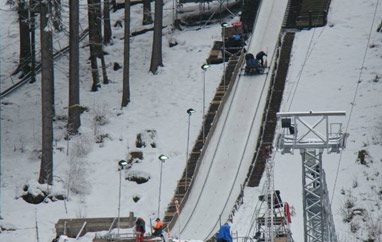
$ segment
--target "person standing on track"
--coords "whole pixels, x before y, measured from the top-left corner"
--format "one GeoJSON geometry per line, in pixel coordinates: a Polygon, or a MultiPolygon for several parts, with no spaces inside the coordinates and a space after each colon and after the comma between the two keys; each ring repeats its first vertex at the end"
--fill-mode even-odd
{"type": "Polygon", "coordinates": [[[230,227],[228,223],[224,223],[226,224],[222,225],[220,229],[216,238],[217,240],[217,242],[232,242],[232,237],[230,231],[230,227]]]}
{"type": "Polygon", "coordinates": [[[264,59],[263,61],[264,56],[267,56],[265,52],[263,51],[261,51],[257,53],[256,56],[256,60],[259,61],[260,61],[262,67],[264,68],[264,59]]]}

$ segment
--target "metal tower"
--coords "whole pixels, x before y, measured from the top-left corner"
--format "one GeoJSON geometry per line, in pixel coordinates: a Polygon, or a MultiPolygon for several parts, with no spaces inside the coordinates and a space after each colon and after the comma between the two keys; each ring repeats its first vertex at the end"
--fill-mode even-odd
{"type": "Polygon", "coordinates": [[[304,237],[304,242],[337,242],[328,194],[326,185],[325,174],[322,168],[322,155],[324,148],[329,153],[334,152],[339,153],[341,149],[345,148],[346,139],[348,135],[342,132],[342,123],[329,123],[329,117],[338,119],[338,117],[347,115],[343,111],[333,112],[311,112],[299,112],[277,113],[278,121],[281,127],[281,131],[278,135],[277,140],[277,148],[283,153],[291,153],[298,148],[302,157],[303,185],[303,193],[304,237]]]}

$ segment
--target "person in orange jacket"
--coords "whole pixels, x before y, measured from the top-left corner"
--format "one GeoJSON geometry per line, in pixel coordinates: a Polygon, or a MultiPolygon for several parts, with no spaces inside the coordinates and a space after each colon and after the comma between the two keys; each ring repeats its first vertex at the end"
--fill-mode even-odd
{"type": "Polygon", "coordinates": [[[163,224],[159,218],[158,218],[154,221],[156,221],[156,225],[153,227],[154,231],[152,235],[157,236],[162,236],[163,230],[163,224]]]}

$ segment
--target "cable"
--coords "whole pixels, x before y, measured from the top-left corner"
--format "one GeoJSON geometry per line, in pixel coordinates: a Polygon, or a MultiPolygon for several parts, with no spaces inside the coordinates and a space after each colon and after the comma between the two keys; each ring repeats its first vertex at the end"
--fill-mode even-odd
{"type": "MultiPolygon", "coordinates": [[[[292,98],[288,108],[288,111],[290,111],[291,106],[293,102],[295,95],[297,91],[298,86],[301,79],[302,74],[305,66],[314,48],[318,42],[317,40],[320,38],[325,29],[326,28],[321,28],[321,30],[316,41],[312,45],[313,41],[313,37],[315,36],[316,30],[315,28],[313,31],[313,33],[307,50],[303,64],[298,74],[297,73],[298,79],[296,85],[296,86],[292,95],[292,98]]],[[[322,1],[321,8],[322,10],[324,7],[324,1],[322,1]]],[[[320,17],[321,16],[317,15],[316,20],[318,21],[320,17]]],[[[286,102],[288,102],[290,95],[288,95],[286,102]]],[[[292,87],[291,89],[293,89],[293,84],[292,87]]]]}
{"type": "MultiPolygon", "coordinates": [[[[347,133],[352,115],[355,104],[355,103],[357,96],[359,85],[361,82],[361,78],[363,71],[367,54],[368,49],[370,43],[371,35],[376,17],[376,15],[379,3],[379,0],[377,0],[377,4],[376,5],[372,23],[371,24],[369,32],[368,39],[365,49],[361,67],[357,83],[352,102],[351,103],[351,107],[348,120],[345,131],[345,135],[347,133]]],[[[339,173],[339,170],[342,159],[343,152],[341,151],[337,168],[335,180],[332,193],[331,202],[332,203],[339,173]]]]}

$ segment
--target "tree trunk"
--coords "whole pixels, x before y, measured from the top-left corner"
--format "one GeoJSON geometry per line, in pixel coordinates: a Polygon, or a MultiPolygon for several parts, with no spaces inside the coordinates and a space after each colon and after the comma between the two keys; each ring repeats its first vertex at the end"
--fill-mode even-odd
{"type": "Polygon", "coordinates": [[[103,80],[103,84],[108,84],[109,82],[108,75],[107,77],[106,65],[104,55],[103,48],[100,53],[100,56],[102,68],[103,80]]]}
{"type": "Polygon", "coordinates": [[[154,29],[152,51],[152,53],[150,71],[154,74],[156,73],[158,66],[163,66],[162,57],[162,30],[163,8],[163,0],[155,0],[155,10],[154,29]]]}
{"type": "Polygon", "coordinates": [[[31,76],[30,83],[34,83],[36,80],[36,45],[35,36],[36,20],[35,16],[36,14],[38,3],[34,0],[29,0],[30,10],[29,8],[30,13],[31,31],[30,37],[31,39],[31,76]]]}
{"type": "Polygon", "coordinates": [[[145,25],[152,24],[153,22],[151,11],[151,0],[143,0],[143,23],[142,21],[143,25],[145,25]]]}
{"type": "Polygon", "coordinates": [[[103,10],[104,20],[104,44],[106,45],[110,44],[110,43],[112,39],[112,33],[110,19],[110,1],[108,0],[104,0],[104,6],[103,10]]]}
{"type": "Polygon", "coordinates": [[[40,2],[40,26],[41,46],[45,46],[41,50],[41,62],[42,68],[41,75],[42,121],[42,154],[39,179],[38,182],[41,184],[53,184],[53,117],[54,113],[53,91],[54,93],[53,84],[54,79],[53,70],[53,50],[52,33],[48,26],[48,13],[51,12],[48,4],[44,2],[40,2]]]}
{"type": "Polygon", "coordinates": [[[91,90],[92,92],[98,91],[99,86],[100,88],[99,77],[97,59],[98,54],[97,51],[97,42],[96,35],[97,31],[96,26],[96,17],[95,6],[94,8],[95,1],[93,0],[88,0],[88,11],[89,33],[89,42],[90,50],[91,70],[92,74],[93,82],[91,90]]]}
{"type": "Polygon", "coordinates": [[[69,3],[69,29],[70,39],[69,46],[70,44],[69,55],[69,94],[68,117],[68,133],[73,135],[78,133],[78,129],[81,124],[80,115],[81,113],[79,104],[80,104],[79,78],[79,4],[78,0],[70,0],[69,3]]]}
{"type": "Polygon", "coordinates": [[[123,75],[123,86],[122,107],[126,107],[130,101],[130,94],[129,73],[129,66],[130,46],[130,38],[129,40],[130,34],[130,0],[126,0],[125,3],[125,11],[124,32],[124,54],[123,75]]]}
{"type": "Polygon", "coordinates": [[[97,50],[97,57],[100,58],[101,62],[102,71],[103,79],[103,83],[108,85],[109,81],[107,76],[105,60],[104,57],[102,31],[102,21],[101,0],[95,0],[94,3],[95,3],[96,23],[96,30],[97,50]]]}
{"type": "Polygon", "coordinates": [[[54,8],[53,21],[53,25],[56,31],[57,31],[61,32],[63,28],[62,25],[62,21],[61,10],[62,12],[61,0],[54,0],[53,2],[54,8]]]}
{"type": "Polygon", "coordinates": [[[28,9],[26,0],[20,0],[17,7],[19,19],[18,18],[19,23],[20,43],[20,49],[19,64],[17,68],[13,73],[13,74],[17,74],[18,72],[22,71],[22,77],[30,72],[31,49],[30,41],[30,37],[29,16],[29,11],[28,9]]]}

